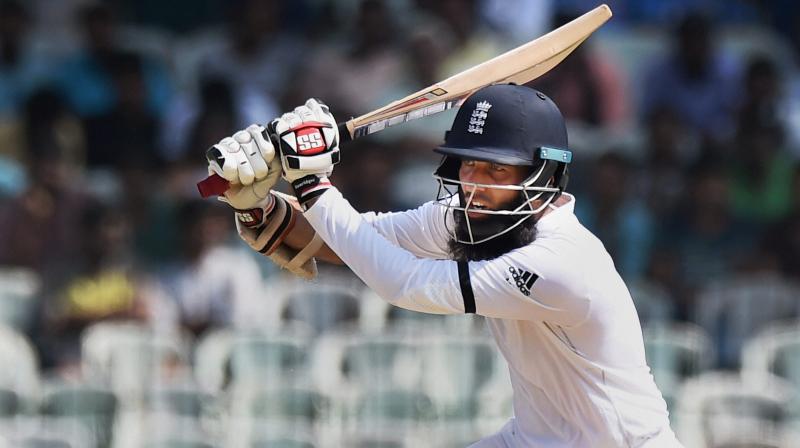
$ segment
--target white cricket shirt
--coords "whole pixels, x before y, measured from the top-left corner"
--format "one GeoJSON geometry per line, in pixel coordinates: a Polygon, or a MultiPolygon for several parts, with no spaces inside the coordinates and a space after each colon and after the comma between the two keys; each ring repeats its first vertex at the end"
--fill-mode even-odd
{"type": "Polygon", "coordinates": [[[304,215],[330,248],[371,288],[390,303],[407,309],[432,313],[463,313],[474,306],[475,313],[486,316],[498,346],[508,363],[514,394],[513,435],[505,442],[512,447],[680,447],[670,428],[665,403],[646,364],[640,323],[629,293],[601,242],[579,223],[573,212],[575,199],[543,216],[537,224],[536,241],[492,260],[463,263],[448,260],[447,243],[450,237],[445,222],[447,210],[431,202],[411,211],[382,214],[358,214],[334,187],[329,189],[304,215]]]}

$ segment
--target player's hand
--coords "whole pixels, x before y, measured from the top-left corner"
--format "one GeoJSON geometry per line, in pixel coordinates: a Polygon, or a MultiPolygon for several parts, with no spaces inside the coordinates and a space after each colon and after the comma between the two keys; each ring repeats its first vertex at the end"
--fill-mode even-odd
{"type": "Polygon", "coordinates": [[[216,174],[229,181],[230,187],[220,199],[240,211],[264,207],[271,199],[269,192],[279,179],[281,174],[280,158],[276,157],[275,148],[265,132],[264,127],[254,124],[243,130],[237,132],[231,137],[224,138],[217,144],[211,147],[206,153],[209,174],[216,174]]]}
{"type": "Polygon", "coordinates": [[[299,202],[305,208],[310,200],[322,194],[331,185],[327,177],[333,172],[333,166],[339,162],[339,134],[336,122],[326,105],[315,99],[309,99],[304,105],[296,108],[270,123],[269,132],[274,135],[279,146],[281,163],[283,168],[283,177],[292,184],[299,202]]]}

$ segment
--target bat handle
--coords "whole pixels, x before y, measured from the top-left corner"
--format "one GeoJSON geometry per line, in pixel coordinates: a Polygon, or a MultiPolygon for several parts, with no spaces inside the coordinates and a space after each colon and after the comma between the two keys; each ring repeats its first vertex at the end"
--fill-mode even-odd
{"type": "MultiPolygon", "coordinates": [[[[213,196],[222,196],[230,187],[229,182],[217,174],[212,174],[203,180],[197,183],[198,190],[202,198],[207,198],[213,196]]],[[[351,134],[346,122],[342,122],[337,124],[339,130],[340,140],[341,143],[347,142],[352,140],[351,134]]]]}
{"type": "Polygon", "coordinates": [[[229,182],[222,177],[216,174],[212,174],[203,180],[197,183],[198,190],[202,198],[207,198],[213,196],[221,196],[230,188],[229,182]]]}
{"type": "Polygon", "coordinates": [[[340,143],[344,143],[353,140],[350,128],[347,126],[347,122],[341,122],[337,124],[339,135],[340,143]]]}

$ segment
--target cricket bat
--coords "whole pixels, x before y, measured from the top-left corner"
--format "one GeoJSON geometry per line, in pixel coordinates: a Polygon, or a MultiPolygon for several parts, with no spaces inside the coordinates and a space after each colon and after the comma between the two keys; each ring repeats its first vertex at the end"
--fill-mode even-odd
{"type": "MultiPolygon", "coordinates": [[[[341,142],[359,138],[405,122],[425,117],[459,106],[471,93],[490,84],[503,83],[525,84],[546,73],[557,65],[612,16],[610,8],[604,4],[542,36],[482,63],[380,108],[338,124],[341,142]]],[[[229,188],[228,181],[215,174],[196,184],[202,197],[221,195],[229,188]]]]}

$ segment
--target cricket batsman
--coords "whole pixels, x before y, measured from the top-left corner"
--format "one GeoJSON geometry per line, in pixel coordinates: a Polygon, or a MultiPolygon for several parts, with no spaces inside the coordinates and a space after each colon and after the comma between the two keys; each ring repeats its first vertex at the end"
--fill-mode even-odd
{"type": "Polygon", "coordinates": [[[434,175],[440,186],[438,197],[414,210],[395,213],[358,213],[328,180],[339,158],[339,138],[336,122],[324,103],[312,99],[264,127],[253,125],[221,141],[207,152],[210,173],[217,173],[233,185],[223,197],[235,210],[238,233],[249,246],[296,274],[308,278],[316,274],[315,260],[346,264],[372,289],[393,305],[415,311],[440,314],[475,313],[486,317],[495,341],[507,361],[513,390],[513,417],[500,431],[473,444],[473,448],[506,447],[681,448],[669,424],[667,407],[646,363],[641,327],[630,295],[601,241],[583,227],[574,214],[576,198],[565,192],[571,158],[563,115],[545,94],[524,86],[504,84],[485,87],[472,94],[459,109],[442,145],[433,150],[444,156],[434,175]],[[281,176],[293,186],[294,198],[271,190],[281,176]]]}

